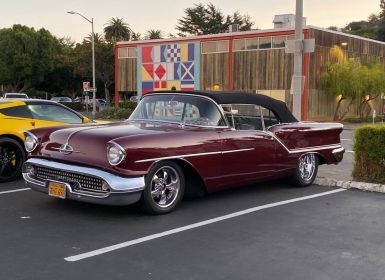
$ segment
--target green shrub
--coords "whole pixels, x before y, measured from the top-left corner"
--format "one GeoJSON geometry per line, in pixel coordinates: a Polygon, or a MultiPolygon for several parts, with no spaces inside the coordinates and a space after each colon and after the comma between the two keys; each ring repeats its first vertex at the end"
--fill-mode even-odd
{"type": "Polygon", "coordinates": [[[355,160],[353,172],[353,176],[354,180],[359,181],[375,183],[385,183],[385,125],[369,125],[356,129],[354,137],[354,142],[355,160]]]}
{"type": "MultiPolygon", "coordinates": [[[[373,120],[371,115],[367,117],[362,117],[364,118],[356,117],[349,117],[344,119],[344,122],[351,123],[372,123],[373,120]]],[[[376,116],[375,120],[376,124],[378,122],[382,122],[383,118],[382,114],[376,116]]]]}
{"type": "Polygon", "coordinates": [[[115,120],[121,120],[126,119],[130,116],[133,111],[132,109],[117,108],[111,107],[110,108],[106,108],[101,111],[96,113],[96,119],[115,120]]]}
{"type": "Polygon", "coordinates": [[[132,111],[136,108],[137,104],[136,102],[129,101],[125,101],[127,102],[119,103],[119,108],[123,108],[132,110],[132,111]]]}

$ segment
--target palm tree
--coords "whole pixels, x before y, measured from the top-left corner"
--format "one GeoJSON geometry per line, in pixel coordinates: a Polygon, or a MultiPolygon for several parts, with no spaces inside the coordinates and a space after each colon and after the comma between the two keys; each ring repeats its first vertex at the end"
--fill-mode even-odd
{"type": "Polygon", "coordinates": [[[126,41],[130,40],[132,30],[131,29],[127,23],[126,24],[122,18],[115,17],[117,18],[111,18],[109,22],[106,25],[104,29],[105,39],[110,42],[114,43],[118,41],[126,41]]]}
{"type": "Polygon", "coordinates": [[[159,30],[151,29],[146,32],[146,37],[151,40],[156,39],[162,39],[163,37],[163,31],[159,30]]]}
{"type": "MultiPolygon", "coordinates": [[[[95,45],[102,43],[103,43],[104,40],[102,35],[98,33],[94,33],[94,39],[95,45]]],[[[88,43],[86,44],[91,44],[92,40],[92,35],[91,33],[89,34],[85,37],[83,38],[83,42],[88,43]]]]}

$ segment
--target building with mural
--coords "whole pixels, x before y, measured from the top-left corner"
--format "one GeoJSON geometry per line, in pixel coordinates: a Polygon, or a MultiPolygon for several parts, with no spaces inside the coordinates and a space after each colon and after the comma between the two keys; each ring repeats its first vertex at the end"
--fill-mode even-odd
{"type": "MultiPolygon", "coordinates": [[[[269,30],[256,30],[244,32],[236,32],[203,36],[130,42],[117,42],[115,49],[115,103],[134,94],[140,96],[150,91],[166,90],[233,90],[243,92],[253,92],[257,94],[264,94],[286,102],[290,109],[292,105],[291,82],[292,78],[294,55],[285,53],[285,42],[294,38],[294,31],[293,27],[281,27],[269,30]]],[[[376,60],[385,63],[385,43],[343,33],[310,26],[305,26],[304,31],[304,39],[314,38],[316,46],[314,53],[304,54],[303,69],[305,80],[302,102],[302,120],[329,120],[333,117],[335,108],[338,100],[325,94],[320,85],[320,79],[328,64],[333,60],[329,51],[336,46],[340,46],[350,57],[360,57],[362,61],[376,60]]],[[[382,100],[379,98],[371,102],[371,106],[378,112],[382,112],[382,100]]],[[[357,116],[359,112],[359,99],[351,108],[350,112],[351,116],[357,116]]]]}

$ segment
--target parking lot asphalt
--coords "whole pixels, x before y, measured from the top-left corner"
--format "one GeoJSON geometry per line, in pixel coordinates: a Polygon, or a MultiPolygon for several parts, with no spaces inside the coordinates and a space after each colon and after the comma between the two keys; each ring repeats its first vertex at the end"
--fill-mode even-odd
{"type": "Polygon", "coordinates": [[[160,216],[150,216],[142,214],[135,205],[127,207],[106,207],[50,198],[43,194],[28,190],[13,192],[8,191],[24,189],[22,180],[4,186],[0,191],[0,279],[180,279],[381,279],[385,277],[385,197],[381,194],[349,190],[337,190],[313,185],[306,188],[292,188],[284,181],[264,183],[209,195],[198,199],[185,200],[176,212],[160,216]]]}

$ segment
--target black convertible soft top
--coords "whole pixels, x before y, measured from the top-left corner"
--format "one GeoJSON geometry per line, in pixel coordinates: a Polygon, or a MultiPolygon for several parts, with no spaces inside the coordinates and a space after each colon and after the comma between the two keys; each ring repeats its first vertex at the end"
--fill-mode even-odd
{"type": "Polygon", "coordinates": [[[256,93],[249,93],[230,91],[156,91],[150,93],[179,93],[197,95],[206,96],[212,99],[219,104],[253,104],[262,106],[273,111],[275,115],[279,118],[282,123],[290,123],[298,121],[292,114],[289,110],[284,102],[277,100],[265,95],[256,93]]]}

